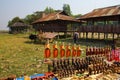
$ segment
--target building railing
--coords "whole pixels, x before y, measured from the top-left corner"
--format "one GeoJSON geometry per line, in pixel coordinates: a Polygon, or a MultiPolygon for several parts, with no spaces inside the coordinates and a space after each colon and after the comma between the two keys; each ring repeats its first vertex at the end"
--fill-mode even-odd
{"type": "Polygon", "coordinates": [[[106,25],[102,26],[104,25],[100,25],[88,26],[79,26],[79,27],[78,31],[83,32],[91,32],[104,33],[113,33],[120,34],[120,24],[118,25],[106,25]]]}

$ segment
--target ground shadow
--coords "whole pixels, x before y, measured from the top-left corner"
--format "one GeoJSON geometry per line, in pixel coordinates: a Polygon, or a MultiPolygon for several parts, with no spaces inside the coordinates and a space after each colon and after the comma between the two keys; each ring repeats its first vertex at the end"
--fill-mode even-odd
{"type": "MultiPolygon", "coordinates": [[[[112,40],[108,40],[98,39],[88,39],[80,38],[77,42],[76,44],[78,45],[89,46],[103,47],[109,45],[113,44],[112,43],[112,40]]],[[[65,39],[60,39],[57,41],[68,43],[74,44],[74,42],[72,38],[67,38],[65,39]]]]}
{"type": "Polygon", "coordinates": [[[29,44],[33,44],[40,45],[38,44],[45,45],[45,42],[36,41],[30,40],[29,41],[25,41],[24,43],[29,44]]]}

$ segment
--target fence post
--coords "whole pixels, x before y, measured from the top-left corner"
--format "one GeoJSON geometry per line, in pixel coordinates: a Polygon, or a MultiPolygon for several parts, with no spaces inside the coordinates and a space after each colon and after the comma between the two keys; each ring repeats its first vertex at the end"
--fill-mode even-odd
{"type": "Polygon", "coordinates": [[[94,37],[94,33],[92,31],[92,40],[94,37]]]}
{"type": "Polygon", "coordinates": [[[114,32],[113,34],[113,37],[112,37],[114,41],[114,32]]]}

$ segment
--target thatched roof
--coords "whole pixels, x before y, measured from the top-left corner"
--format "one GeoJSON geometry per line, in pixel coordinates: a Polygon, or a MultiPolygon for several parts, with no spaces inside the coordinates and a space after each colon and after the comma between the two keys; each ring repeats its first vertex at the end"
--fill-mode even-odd
{"type": "Polygon", "coordinates": [[[80,22],[79,21],[72,17],[64,14],[60,14],[63,12],[54,12],[56,13],[52,13],[47,15],[46,16],[39,19],[33,22],[32,24],[44,22],[51,21],[55,21],[59,20],[64,21],[76,22],[80,22]]]}
{"type": "Polygon", "coordinates": [[[44,38],[45,38],[48,39],[46,38],[51,39],[58,35],[59,34],[55,33],[45,32],[47,33],[43,33],[44,38]]]}
{"type": "Polygon", "coordinates": [[[80,19],[82,20],[83,19],[95,18],[102,17],[106,17],[113,16],[120,15],[120,5],[115,5],[117,6],[112,6],[108,7],[95,9],[91,12],[88,13],[84,15],[79,18],[80,19]]]}
{"type": "Polygon", "coordinates": [[[22,22],[17,22],[12,25],[10,26],[13,27],[28,27],[29,25],[22,22]]]}

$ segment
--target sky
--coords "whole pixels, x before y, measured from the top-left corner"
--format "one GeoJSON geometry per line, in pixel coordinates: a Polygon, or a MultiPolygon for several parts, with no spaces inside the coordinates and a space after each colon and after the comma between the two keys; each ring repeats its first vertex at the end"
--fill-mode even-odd
{"type": "Polygon", "coordinates": [[[0,0],[0,30],[8,30],[7,24],[8,26],[8,21],[13,19],[13,18],[17,16],[21,18],[25,18],[26,15],[31,14],[37,11],[43,11],[46,7],[50,7],[56,10],[61,10],[63,9],[63,5],[65,4],[69,4],[72,12],[72,14],[85,14],[92,11],[93,10],[99,8],[107,7],[109,6],[120,5],[120,0],[0,0]]]}

